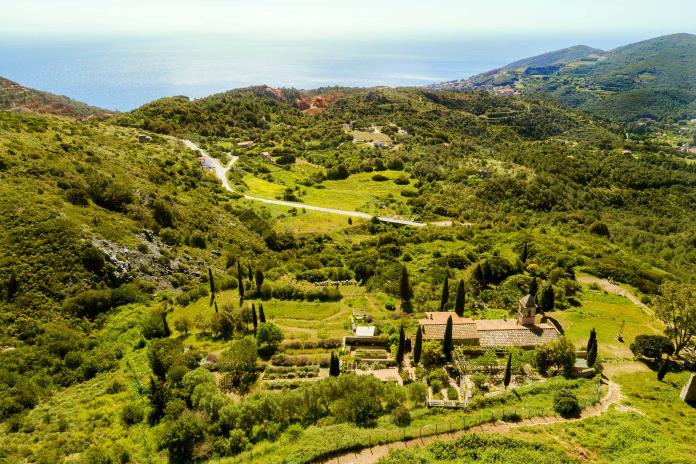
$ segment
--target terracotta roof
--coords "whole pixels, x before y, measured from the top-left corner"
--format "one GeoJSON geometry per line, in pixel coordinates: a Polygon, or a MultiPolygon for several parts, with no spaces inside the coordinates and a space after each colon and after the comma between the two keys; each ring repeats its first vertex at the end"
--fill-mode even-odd
{"type": "Polygon", "coordinates": [[[479,342],[480,346],[485,348],[494,347],[513,346],[524,347],[532,347],[550,342],[557,339],[560,335],[556,327],[551,324],[544,323],[525,325],[520,325],[514,320],[476,320],[475,323],[479,337],[479,342]]]}
{"type": "Polygon", "coordinates": [[[550,342],[558,338],[560,334],[554,325],[549,323],[538,323],[526,325],[521,325],[514,319],[504,320],[500,319],[492,320],[474,320],[470,318],[460,317],[451,312],[429,312],[425,314],[426,318],[419,321],[425,339],[443,340],[448,317],[452,316],[453,323],[453,341],[466,341],[470,344],[477,344],[484,348],[503,347],[507,346],[532,347],[550,342]]]}

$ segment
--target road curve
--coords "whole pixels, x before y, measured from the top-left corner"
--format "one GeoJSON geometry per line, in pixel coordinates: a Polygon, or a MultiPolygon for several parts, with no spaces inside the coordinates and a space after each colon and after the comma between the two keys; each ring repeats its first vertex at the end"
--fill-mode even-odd
{"type": "MultiPolygon", "coordinates": [[[[270,204],[323,212],[333,214],[366,219],[372,219],[374,216],[370,214],[361,212],[341,210],[337,209],[279,200],[257,197],[249,195],[243,195],[244,199],[270,204]]],[[[238,156],[231,155],[231,159],[227,166],[223,166],[219,160],[213,157],[190,140],[182,140],[183,144],[190,149],[198,152],[214,169],[217,177],[221,180],[223,187],[230,192],[235,192],[230,185],[227,177],[227,173],[234,163],[238,160],[238,156]]],[[[378,221],[416,227],[422,227],[426,225],[425,223],[397,218],[382,216],[377,216],[378,221]]]]}

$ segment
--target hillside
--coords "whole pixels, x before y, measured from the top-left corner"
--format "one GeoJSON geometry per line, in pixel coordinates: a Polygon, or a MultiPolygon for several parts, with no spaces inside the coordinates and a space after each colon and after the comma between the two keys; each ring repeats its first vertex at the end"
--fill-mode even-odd
{"type": "Polygon", "coordinates": [[[606,119],[627,122],[645,118],[661,120],[668,117],[678,120],[696,118],[696,36],[691,34],[676,34],[657,38],[620,47],[604,53],[583,47],[574,47],[510,64],[502,68],[461,81],[456,81],[433,86],[438,89],[483,88],[496,92],[521,93],[529,94],[539,91],[552,96],[559,102],[606,119]]]}
{"type": "MultiPolygon", "coordinates": [[[[688,432],[696,417],[677,397],[686,373],[670,372],[665,383],[654,381],[653,364],[631,363],[629,345],[637,335],[661,333],[662,322],[621,296],[608,294],[580,279],[582,273],[613,280],[651,306],[668,280],[684,285],[696,276],[696,164],[660,139],[627,140],[597,119],[535,95],[500,97],[484,91],[449,92],[420,89],[323,89],[311,92],[262,86],[230,91],[195,100],[169,97],[99,121],[10,112],[0,112],[0,437],[0,462],[250,462],[307,464],[345,452],[449,430],[464,430],[493,421],[554,417],[556,393],[570,391],[585,411],[609,390],[595,379],[572,378],[559,361],[549,369],[537,353],[573,352],[586,344],[590,328],[597,327],[601,367],[626,390],[626,405],[608,412],[611,434],[647,427],[663,403],[677,411],[668,426],[656,424],[652,434],[674,442],[670,456],[686,461],[694,449],[684,434],[667,433],[675,425],[688,432]],[[568,342],[535,351],[509,347],[468,352],[449,363],[439,341],[423,342],[423,360],[416,361],[413,340],[425,312],[459,308],[468,318],[514,319],[520,298],[536,287],[546,316],[562,322],[568,342]],[[303,209],[304,204],[445,224],[415,228],[303,209]],[[219,181],[178,138],[190,138],[225,165],[235,156],[227,177],[235,193],[223,190],[219,181]],[[365,346],[343,347],[355,319],[373,325],[378,336],[365,346]],[[468,396],[466,409],[425,408],[425,399],[461,401],[468,396]],[[296,202],[293,207],[247,200],[242,195],[296,202]],[[501,384],[507,358],[515,375],[509,389],[501,384]],[[635,400],[648,416],[626,412],[635,400]],[[638,391],[636,384],[660,393],[654,398],[638,391]],[[626,344],[615,341],[625,322],[626,344]]],[[[594,462],[653,457],[665,447],[663,440],[622,447],[597,445],[597,430],[558,421],[555,436],[573,436],[594,462]]],[[[504,455],[573,463],[577,452],[545,435],[553,426],[543,426],[537,438],[520,432],[504,455]]],[[[473,438],[484,453],[494,453],[496,439],[473,438]]],[[[412,459],[438,463],[432,447],[412,459]]],[[[401,462],[399,453],[383,462],[401,462]]]]}
{"type": "Polygon", "coordinates": [[[35,113],[67,116],[83,118],[87,118],[93,116],[102,116],[112,113],[63,96],[59,96],[46,92],[25,87],[17,83],[4,78],[0,77],[0,111],[30,112],[35,113]]]}

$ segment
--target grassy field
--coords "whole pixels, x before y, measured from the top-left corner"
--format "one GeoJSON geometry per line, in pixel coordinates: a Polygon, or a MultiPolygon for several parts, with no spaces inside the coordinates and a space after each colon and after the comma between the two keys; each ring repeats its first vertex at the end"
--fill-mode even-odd
{"type": "Polygon", "coordinates": [[[624,365],[623,372],[618,372],[612,378],[621,385],[624,399],[621,405],[612,407],[609,412],[601,416],[581,421],[542,427],[521,429],[512,432],[513,436],[529,438],[549,444],[562,445],[569,454],[583,461],[603,463],[692,463],[696,457],[696,445],[693,440],[693,432],[696,428],[696,409],[679,400],[679,391],[688,377],[689,373],[669,373],[663,382],[657,381],[655,373],[638,364],[624,365]]]}
{"type": "Polygon", "coordinates": [[[582,306],[548,314],[558,320],[564,329],[566,335],[574,344],[582,346],[586,342],[592,328],[596,328],[598,340],[600,357],[617,359],[633,358],[629,346],[638,334],[656,334],[662,332],[659,322],[625,297],[586,288],[581,296],[582,306]],[[619,342],[616,337],[624,321],[623,334],[624,343],[619,342]]]}
{"type": "Polygon", "coordinates": [[[303,204],[353,211],[359,211],[379,215],[401,215],[408,216],[410,211],[405,202],[405,198],[400,195],[401,190],[412,188],[413,180],[407,185],[397,185],[393,181],[405,173],[398,171],[383,171],[379,173],[389,179],[384,181],[375,181],[371,178],[378,173],[371,172],[353,174],[349,178],[342,180],[328,180],[321,183],[321,188],[303,186],[299,182],[310,171],[315,169],[310,165],[303,164],[295,165],[289,171],[276,167],[270,167],[272,181],[249,174],[242,179],[248,188],[246,194],[267,198],[276,198],[280,199],[287,188],[294,189],[299,187],[297,194],[303,204]]]}

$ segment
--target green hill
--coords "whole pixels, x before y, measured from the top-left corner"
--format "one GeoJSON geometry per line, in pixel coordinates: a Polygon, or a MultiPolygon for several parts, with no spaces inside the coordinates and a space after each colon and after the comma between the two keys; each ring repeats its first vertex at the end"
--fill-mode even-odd
{"type": "Polygon", "coordinates": [[[696,36],[691,34],[674,34],[628,45],[605,52],[580,46],[558,51],[513,63],[502,68],[476,76],[464,81],[456,81],[435,86],[433,88],[486,88],[495,92],[506,91],[530,94],[538,91],[550,95],[563,104],[583,110],[605,119],[628,122],[644,118],[663,120],[668,117],[678,120],[696,118],[696,36]]]}
{"type": "MultiPolygon", "coordinates": [[[[631,140],[585,113],[565,108],[542,95],[500,97],[484,91],[448,92],[419,89],[324,89],[311,92],[255,86],[195,100],[179,97],[158,100],[128,113],[91,120],[0,111],[0,380],[0,462],[225,462],[306,463],[366,445],[435,433],[444,424],[461,429],[493,420],[552,415],[557,391],[572,390],[585,407],[597,398],[597,380],[554,378],[540,383],[523,372],[535,362],[531,352],[510,351],[520,386],[507,393],[500,384],[495,352],[477,353],[470,359],[489,371],[466,412],[424,408],[423,381],[438,386],[451,398],[440,346],[426,348],[435,364],[414,370],[414,388],[347,373],[328,378],[331,354],[340,355],[343,369],[394,367],[402,327],[410,338],[424,312],[454,307],[459,280],[463,282],[465,315],[478,318],[514,317],[519,299],[536,285],[556,319],[579,323],[567,333],[576,347],[584,345],[584,328],[597,326],[601,343],[612,339],[628,313],[627,334],[654,332],[655,319],[623,298],[586,287],[574,277],[581,272],[621,282],[650,304],[664,281],[689,282],[696,273],[695,235],[696,165],[684,154],[655,139],[631,140]],[[191,138],[224,163],[230,152],[239,157],[227,176],[236,193],[228,192],[177,138],[191,138]],[[348,352],[340,340],[351,333],[350,316],[364,314],[382,335],[375,346],[348,352]],[[352,209],[451,226],[409,227],[303,209],[302,205],[352,209]],[[255,202],[242,194],[297,202],[293,207],[255,202]],[[408,286],[413,312],[402,302],[402,286],[408,286]],[[326,286],[328,280],[358,285],[326,286]],[[501,394],[485,396],[487,387],[501,394]]],[[[565,458],[566,446],[514,442],[514,448],[528,454],[565,458]]],[[[659,391],[671,401],[684,374],[671,374],[659,391]]],[[[679,413],[669,425],[689,430],[693,416],[674,405],[679,413]]],[[[641,443],[641,457],[658,453],[665,443],[641,443]]],[[[594,448],[601,461],[616,458],[617,449],[594,448]]],[[[606,359],[612,369],[626,368],[626,359],[606,359]]],[[[674,459],[690,457],[690,447],[674,449],[674,459]]],[[[663,399],[636,395],[656,409],[663,399]]],[[[593,440],[592,430],[584,430],[582,447],[593,440]]],[[[498,442],[483,440],[480,448],[492,448],[498,442]]],[[[625,421],[611,428],[618,435],[625,421]]]]}
{"type": "Polygon", "coordinates": [[[94,107],[67,97],[55,95],[50,93],[25,87],[17,83],[4,78],[0,77],[0,111],[31,112],[35,113],[68,116],[83,118],[94,116],[103,116],[112,113],[108,111],[94,107]]]}

